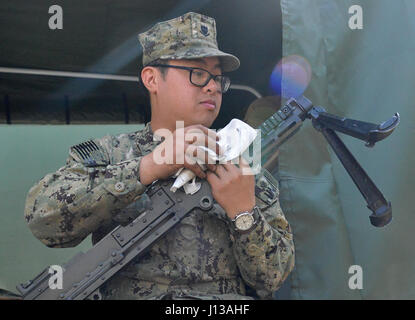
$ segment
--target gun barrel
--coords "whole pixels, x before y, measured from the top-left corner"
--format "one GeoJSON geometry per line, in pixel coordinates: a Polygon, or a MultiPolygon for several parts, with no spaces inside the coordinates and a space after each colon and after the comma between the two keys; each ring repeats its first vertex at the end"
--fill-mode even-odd
{"type": "Polygon", "coordinates": [[[145,214],[139,216],[129,224],[125,226],[119,225],[85,253],[81,252],[74,256],[63,268],[62,288],[51,288],[49,282],[51,275],[48,268],[28,283],[16,287],[25,300],[76,300],[85,299],[94,294],[99,287],[129,262],[146,251],[150,246],[184,218],[187,214],[198,208],[202,210],[210,210],[213,205],[213,199],[210,187],[206,180],[201,181],[201,189],[195,195],[186,195],[183,190],[178,190],[174,193],[169,190],[175,180],[171,179],[164,181],[156,181],[147,192],[152,204],[145,214]]]}

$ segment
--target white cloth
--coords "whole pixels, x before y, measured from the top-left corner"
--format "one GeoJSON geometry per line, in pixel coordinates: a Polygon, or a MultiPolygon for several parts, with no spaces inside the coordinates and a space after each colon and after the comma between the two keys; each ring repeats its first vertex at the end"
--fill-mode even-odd
{"type": "MultiPolygon", "coordinates": [[[[219,139],[218,144],[223,152],[219,157],[214,151],[203,146],[198,147],[207,152],[209,157],[214,161],[218,161],[222,163],[233,160],[240,156],[249,146],[254,140],[257,134],[256,130],[251,127],[243,121],[236,119],[232,119],[230,123],[218,132],[219,139]]],[[[186,194],[194,194],[200,189],[201,185],[200,183],[196,182],[196,176],[191,170],[182,168],[175,174],[176,179],[170,191],[175,192],[178,188],[183,187],[186,194]]],[[[194,160],[206,171],[206,166],[198,159],[194,160]]]]}

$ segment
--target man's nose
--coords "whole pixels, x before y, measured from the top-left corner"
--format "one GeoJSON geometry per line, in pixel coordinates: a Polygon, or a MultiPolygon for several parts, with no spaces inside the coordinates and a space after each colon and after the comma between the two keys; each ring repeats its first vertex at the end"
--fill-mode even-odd
{"type": "Polygon", "coordinates": [[[217,92],[221,93],[221,89],[218,83],[212,78],[211,78],[207,84],[202,88],[206,91],[211,92],[217,92]]]}

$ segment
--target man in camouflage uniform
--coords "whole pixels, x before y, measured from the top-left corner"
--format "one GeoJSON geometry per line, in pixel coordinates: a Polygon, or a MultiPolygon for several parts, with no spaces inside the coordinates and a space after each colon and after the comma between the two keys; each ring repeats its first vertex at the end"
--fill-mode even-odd
{"type": "Polygon", "coordinates": [[[230,84],[221,74],[239,68],[239,60],[234,56],[220,51],[217,46],[215,20],[199,14],[189,13],[177,18],[157,24],[138,37],[143,48],[142,82],[149,93],[152,111],[151,121],[140,131],[88,141],[72,147],[66,165],[56,172],[47,175],[29,191],[24,215],[33,234],[49,247],[74,247],[91,233],[94,244],[122,221],[134,218],[122,216],[120,211],[134,201],[142,199],[147,186],[154,181],[167,178],[183,167],[189,168],[200,178],[209,180],[216,203],[208,213],[196,210],[184,218],[174,229],[157,241],[145,255],[129,263],[102,287],[105,299],[248,299],[245,284],[254,289],[260,298],[271,298],[273,292],[279,288],[294,266],[294,248],[291,229],[280,208],[277,183],[265,169],[256,177],[242,174],[243,167],[248,167],[244,161],[238,166],[231,163],[207,164],[207,172],[199,166],[186,160],[182,164],[157,163],[155,155],[173,150],[174,160],[183,155],[177,149],[194,155],[195,146],[202,144],[217,152],[216,133],[209,129],[219,112],[223,93],[230,84]],[[243,211],[252,212],[257,205],[256,223],[246,232],[239,232],[231,220],[243,211]],[[177,140],[176,121],[184,121],[183,132],[198,138],[191,141],[177,140]],[[163,128],[172,131],[171,135],[156,134],[163,128]],[[168,67],[160,67],[160,61],[168,67]]]}

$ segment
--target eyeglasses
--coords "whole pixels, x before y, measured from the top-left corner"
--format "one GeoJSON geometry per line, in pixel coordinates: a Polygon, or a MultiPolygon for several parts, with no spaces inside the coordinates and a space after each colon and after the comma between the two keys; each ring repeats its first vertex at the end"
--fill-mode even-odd
{"type": "Polygon", "coordinates": [[[163,64],[151,64],[148,66],[157,67],[163,67],[181,69],[186,70],[190,72],[189,79],[192,84],[198,87],[204,87],[209,83],[212,78],[220,89],[220,92],[223,93],[227,92],[229,88],[231,83],[230,78],[224,75],[214,75],[205,69],[189,67],[180,66],[163,64]]]}

